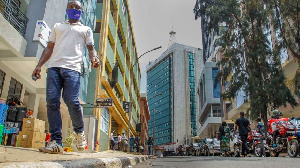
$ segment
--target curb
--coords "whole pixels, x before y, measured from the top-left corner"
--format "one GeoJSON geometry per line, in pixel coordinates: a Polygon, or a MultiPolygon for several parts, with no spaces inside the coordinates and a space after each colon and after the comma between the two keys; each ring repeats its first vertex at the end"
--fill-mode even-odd
{"type": "Polygon", "coordinates": [[[7,168],[39,168],[43,167],[52,168],[81,168],[126,168],[130,166],[132,166],[147,160],[151,157],[149,156],[137,156],[135,157],[127,157],[107,158],[92,158],[80,159],[64,161],[55,161],[49,162],[51,161],[39,162],[24,162],[6,163],[2,163],[1,162],[0,167],[7,168]]]}

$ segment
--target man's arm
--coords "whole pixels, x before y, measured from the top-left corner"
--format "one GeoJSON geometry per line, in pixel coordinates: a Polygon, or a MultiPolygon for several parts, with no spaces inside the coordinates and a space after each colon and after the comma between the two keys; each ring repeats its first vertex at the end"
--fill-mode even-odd
{"type": "Polygon", "coordinates": [[[92,66],[93,68],[97,68],[99,65],[99,59],[93,45],[87,45],[87,48],[89,52],[89,56],[91,63],[92,61],[92,66]]]}
{"type": "Polygon", "coordinates": [[[44,50],[41,57],[40,58],[39,62],[34,70],[32,74],[32,76],[36,76],[38,80],[39,79],[41,78],[40,71],[41,73],[41,68],[50,58],[53,52],[53,51],[55,44],[56,43],[48,43],[47,47],[44,50]]]}

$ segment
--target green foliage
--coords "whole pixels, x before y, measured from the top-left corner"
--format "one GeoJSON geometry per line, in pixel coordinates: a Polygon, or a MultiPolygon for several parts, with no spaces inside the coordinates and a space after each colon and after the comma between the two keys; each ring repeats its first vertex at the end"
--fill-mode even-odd
{"type": "Polygon", "coordinates": [[[271,27],[272,16],[270,19],[270,13],[275,10],[270,10],[270,5],[263,1],[255,0],[246,0],[242,1],[232,0],[202,0],[199,9],[195,14],[210,23],[207,24],[211,32],[219,32],[219,25],[226,23],[227,30],[221,33],[220,44],[222,46],[223,58],[218,64],[221,68],[216,77],[215,83],[222,82],[223,84],[230,79],[229,85],[225,91],[221,93],[223,98],[234,98],[240,90],[244,90],[247,96],[250,100],[250,117],[253,119],[259,116],[267,117],[267,107],[277,108],[289,102],[293,107],[297,104],[292,94],[285,84],[285,77],[281,65],[280,58],[280,54],[283,48],[284,44],[277,41],[272,45],[268,39],[271,35],[271,27]]]}
{"type": "Polygon", "coordinates": [[[274,17],[271,17],[272,21],[273,21],[275,30],[278,32],[278,43],[283,47],[287,47],[291,53],[292,53],[295,58],[300,59],[300,0],[273,0],[269,1],[266,1],[267,6],[269,13],[274,17]]]}
{"type": "Polygon", "coordinates": [[[71,131],[70,127],[69,129],[68,127],[68,133],[67,137],[64,138],[63,143],[64,147],[72,147],[73,145],[73,143],[75,139],[76,133],[71,131]]]}

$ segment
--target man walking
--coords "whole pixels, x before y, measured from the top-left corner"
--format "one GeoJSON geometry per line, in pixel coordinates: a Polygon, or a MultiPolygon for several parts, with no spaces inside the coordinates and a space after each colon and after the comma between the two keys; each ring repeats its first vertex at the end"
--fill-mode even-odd
{"type": "Polygon", "coordinates": [[[124,141],[127,141],[127,137],[126,137],[125,133],[122,133],[121,144],[121,151],[125,152],[123,151],[125,151],[125,146],[126,142],[124,141]]]}
{"type": "Polygon", "coordinates": [[[130,146],[130,152],[133,152],[134,145],[135,139],[132,134],[129,140],[130,146]]]}
{"type": "Polygon", "coordinates": [[[135,139],[135,143],[137,148],[137,153],[141,152],[140,151],[140,137],[138,135],[135,139]]]}
{"type": "Polygon", "coordinates": [[[110,149],[113,150],[114,150],[114,144],[115,146],[114,137],[114,132],[116,131],[113,130],[110,137],[110,149]]]}
{"type": "Polygon", "coordinates": [[[86,46],[89,52],[89,57],[93,67],[96,68],[99,66],[99,60],[94,48],[94,43],[92,30],[88,27],[81,24],[79,21],[82,11],[81,12],[82,7],[80,2],[76,0],[71,0],[68,4],[67,9],[67,13],[69,20],[62,23],[56,23],[53,28],[47,46],[43,52],[38,64],[31,75],[34,80],[41,78],[40,71],[41,73],[41,67],[49,60],[47,75],[46,97],[47,105],[47,114],[49,125],[49,130],[51,134],[51,140],[46,147],[39,148],[40,152],[51,153],[63,153],[62,144],[62,135],[61,131],[62,127],[62,121],[60,107],[60,101],[61,93],[64,101],[68,108],[76,136],[76,147],[80,150],[84,150],[86,143],[84,132],[84,126],[81,107],[78,97],[79,97],[81,64],[83,59],[83,53],[85,53],[85,48],[86,46]]]}
{"type": "Polygon", "coordinates": [[[249,150],[247,144],[247,140],[248,134],[251,130],[250,128],[250,124],[249,120],[245,119],[244,116],[244,112],[240,112],[240,118],[236,120],[234,130],[234,134],[236,131],[238,126],[239,130],[239,136],[241,137],[242,145],[242,156],[244,156],[244,157],[249,154],[249,150]]]}
{"type": "Polygon", "coordinates": [[[118,134],[118,148],[119,152],[121,148],[121,144],[122,138],[120,134],[118,134]]]}
{"type": "Polygon", "coordinates": [[[148,148],[148,155],[151,155],[152,151],[153,139],[152,137],[149,137],[147,142],[148,148]]]}

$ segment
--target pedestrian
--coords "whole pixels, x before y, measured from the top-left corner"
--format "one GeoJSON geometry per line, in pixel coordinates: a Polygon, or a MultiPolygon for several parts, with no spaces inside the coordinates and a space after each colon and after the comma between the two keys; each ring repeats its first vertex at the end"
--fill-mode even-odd
{"type": "Polygon", "coordinates": [[[244,117],[244,112],[240,112],[240,118],[237,119],[235,123],[234,132],[235,133],[237,129],[238,126],[239,130],[239,136],[241,137],[242,145],[242,156],[244,156],[244,157],[248,155],[249,156],[251,156],[247,154],[249,154],[249,150],[247,144],[248,133],[251,131],[250,124],[249,120],[245,118],[244,117]]]}
{"type": "Polygon", "coordinates": [[[45,148],[47,146],[50,141],[50,132],[49,134],[48,130],[45,130],[46,137],[45,138],[45,148]]]}
{"type": "Polygon", "coordinates": [[[260,142],[262,146],[261,148],[262,150],[262,156],[265,157],[266,157],[265,153],[264,144],[263,139],[264,141],[264,125],[261,121],[261,119],[259,116],[256,121],[257,121],[257,124],[256,129],[260,136],[260,142]]]}
{"type": "Polygon", "coordinates": [[[132,134],[129,141],[130,145],[130,152],[133,152],[134,145],[135,139],[132,134]]]}
{"type": "Polygon", "coordinates": [[[120,134],[118,134],[118,148],[119,152],[121,148],[121,144],[122,138],[120,134]]]}
{"type": "Polygon", "coordinates": [[[123,151],[124,153],[125,149],[125,144],[127,139],[125,133],[122,133],[121,146],[121,151],[123,151]]]}
{"type": "Polygon", "coordinates": [[[226,122],[224,121],[223,121],[219,129],[219,135],[218,139],[220,140],[220,148],[222,153],[224,157],[226,156],[230,156],[229,152],[230,150],[230,128],[228,127],[226,122]]]}
{"type": "Polygon", "coordinates": [[[76,146],[80,151],[85,149],[86,141],[84,134],[84,126],[81,106],[79,101],[80,79],[81,66],[83,58],[83,53],[85,53],[85,48],[86,46],[89,52],[89,57],[93,68],[97,68],[99,65],[99,60],[96,52],[94,48],[93,31],[88,26],[84,26],[80,21],[81,11],[82,7],[80,2],[77,0],[71,0],[67,6],[68,21],[61,23],[56,23],[53,28],[50,35],[47,46],[44,50],[38,63],[32,74],[32,80],[41,79],[41,67],[49,60],[47,75],[46,94],[47,110],[47,114],[49,125],[49,129],[51,136],[51,140],[46,147],[41,147],[39,150],[46,153],[63,153],[62,142],[62,135],[61,131],[62,127],[62,121],[60,107],[60,101],[61,93],[64,101],[68,108],[76,136],[76,146]]]}
{"type": "Polygon", "coordinates": [[[148,155],[151,155],[152,151],[153,139],[152,137],[149,137],[147,142],[148,148],[148,155]]]}
{"type": "Polygon", "coordinates": [[[115,146],[114,139],[114,132],[116,131],[113,130],[110,137],[110,149],[113,150],[114,150],[114,144],[115,146]]]}
{"type": "Polygon", "coordinates": [[[140,151],[140,137],[138,135],[135,139],[136,149],[137,147],[137,153],[141,152],[140,151]]]}

